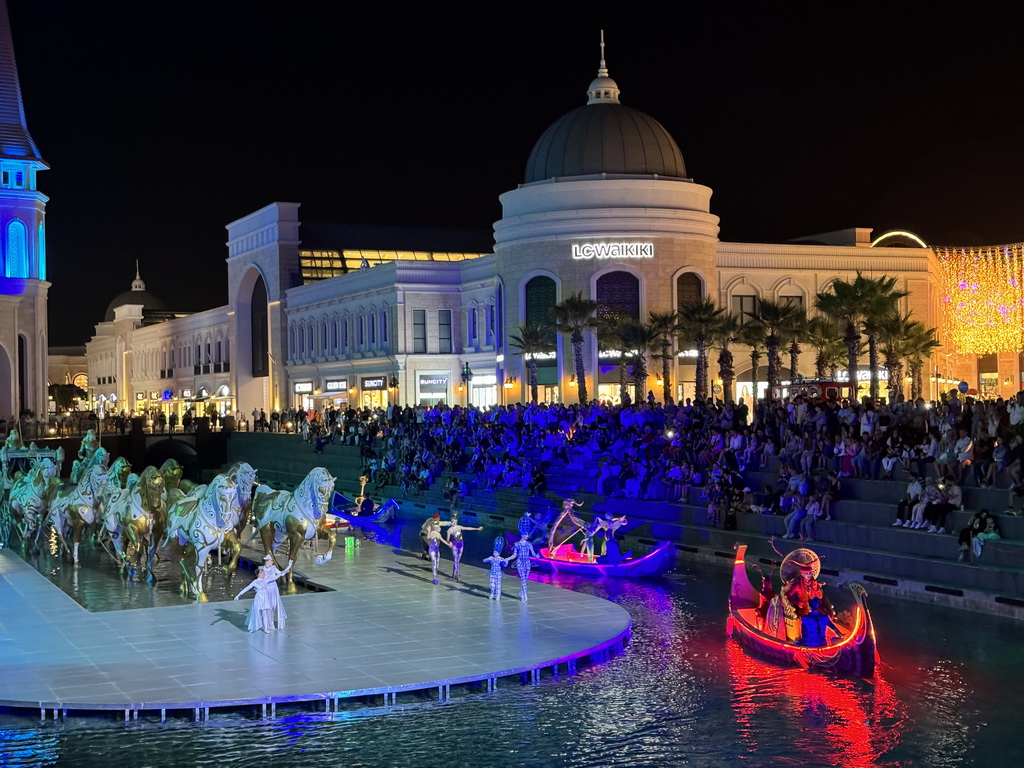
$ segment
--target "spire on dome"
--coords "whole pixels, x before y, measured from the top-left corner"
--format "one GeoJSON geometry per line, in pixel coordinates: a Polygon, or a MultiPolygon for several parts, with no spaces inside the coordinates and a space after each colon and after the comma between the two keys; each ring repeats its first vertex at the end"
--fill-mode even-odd
{"type": "Polygon", "coordinates": [[[146,288],[145,284],[141,278],[139,268],[139,263],[136,259],[136,275],[131,287],[131,291],[145,291],[146,288]]]}
{"type": "Polygon", "coordinates": [[[609,77],[605,59],[605,50],[604,33],[601,29],[600,38],[600,60],[598,74],[589,86],[588,93],[588,104],[619,104],[620,91],[615,81],[609,77]]]}
{"type": "Polygon", "coordinates": [[[27,128],[14,51],[13,41],[10,26],[7,0],[0,0],[0,157],[4,158],[44,162],[27,128]]]}

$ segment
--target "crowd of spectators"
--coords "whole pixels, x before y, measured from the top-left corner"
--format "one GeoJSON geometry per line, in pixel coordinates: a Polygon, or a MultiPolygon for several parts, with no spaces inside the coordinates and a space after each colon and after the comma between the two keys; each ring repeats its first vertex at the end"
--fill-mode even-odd
{"type": "Polygon", "coordinates": [[[544,496],[552,464],[596,476],[596,491],[608,497],[707,505],[708,524],[735,527],[735,514],[749,512],[784,516],[786,538],[815,539],[817,522],[835,518],[843,477],[890,480],[908,475],[911,481],[896,513],[896,525],[938,533],[952,530],[950,513],[961,508],[963,486],[1006,487],[1024,494],[1021,482],[1024,420],[1024,394],[1008,401],[964,398],[952,392],[936,401],[898,399],[882,403],[814,400],[804,397],[758,402],[751,411],[744,402],[687,401],[681,404],[648,402],[615,406],[595,401],[589,404],[517,404],[486,409],[443,405],[379,409],[343,409],[282,414],[318,450],[333,441],[359,446],[375,492],[389,485],[399,485],[404,496],[415,495],[440,480],[445,498],[457,505],[472,489],[486,494],[500,488],[522,488],[532,496],[544,496]],[[743,475],[771,468],[778,480],[755,493],[743,475]]]}

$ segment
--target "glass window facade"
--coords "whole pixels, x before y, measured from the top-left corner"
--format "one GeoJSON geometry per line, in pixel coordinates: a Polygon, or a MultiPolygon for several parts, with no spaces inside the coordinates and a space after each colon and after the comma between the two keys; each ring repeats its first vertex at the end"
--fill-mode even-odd
{"type": "Polygon", "coordinates": [[[451,310],[438,310],[439,338],[439,353],[444,354],[449,354],[453,352],[452,341],[452,327],[451,310]]]}
{"type": "Polygon", "coordinates": [[[419,354],[426,353],[426,310],[413,310],[413,354],[419,354]]]}

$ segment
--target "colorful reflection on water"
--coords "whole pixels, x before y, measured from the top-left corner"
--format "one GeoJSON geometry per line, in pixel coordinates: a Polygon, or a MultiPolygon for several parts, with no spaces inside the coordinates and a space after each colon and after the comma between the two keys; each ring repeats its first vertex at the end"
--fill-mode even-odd
{"type": "MultiPolygon", "coordinates": [[[[534,572],[532,579],[615,601],[631,613],[634,636],[623,652],[601,665],[582,666],[576,676],[545,677],[538,687],[505,680],[494,693],[453,689],[453,702],[439,706],[426,697],[389,712],[356,708],[337,714],[282,708],[276,721],[263,721],[252,711],[214,713],[208,723],[142,721],[127,727],[112,718],[76,718],[64,724],[40,724],[36,718],[0,713],[0,761],[3,765],[154,766],[198,765],[349,766],[371,767],[528,766],[588,768],[592,766],[842,766],[1011,766],[1019,749],[1016,692],[1024,682],[1024,654],[1020,654],[1020,625],[1011,621],[871,597],[882,661],[872,682],[780,667],[752,658],[724,634],[731,569],[691,565],[654,581],[598,580],[534,572]]],[[[418,552],[419,519],[406,519],[363,532],[365,539],[418,552]]],[[[464,565],[480,565],[496,532],[467,532],[464,565]]],[[[355,557],[355,547],[339,540],[337,556],[355,557]]],[[[520,606],[511,600],[502,608],[520,617],[520,606]]],[[[521,632],[519,621],[511,621],[509,632],[521,632]]]]}

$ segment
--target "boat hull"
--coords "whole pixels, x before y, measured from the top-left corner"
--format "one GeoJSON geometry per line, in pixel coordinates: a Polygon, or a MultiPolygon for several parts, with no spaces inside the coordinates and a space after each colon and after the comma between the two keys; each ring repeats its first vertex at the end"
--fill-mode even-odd
{"type": "MultiPolygon", "coordinates": [[[[531,558],[531,563],[536,569],[557,573],[571,574],[597,578],[651,578],[661,575],[670,569],[674,560],[674,552],[671,542],[663,541],[647,554],[637,558],[629,558],[616,563],[597,563],[587,562],[568,544],[557,548],[557,556],[552,556],[547,547],[540,548],[541,557],[531,558]]],[[[510,544],[517,540],[513,535],[507,534],[510,544]]]]}

